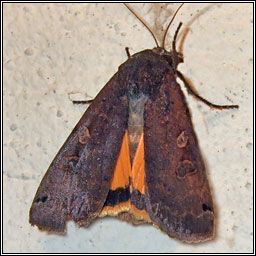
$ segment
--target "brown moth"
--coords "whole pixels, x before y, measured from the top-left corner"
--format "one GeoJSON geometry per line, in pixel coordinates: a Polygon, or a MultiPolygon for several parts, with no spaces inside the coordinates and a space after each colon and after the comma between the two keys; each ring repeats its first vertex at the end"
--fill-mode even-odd
{"type": "MultiPolygon", "coordinates": [[[[157,46],[151,50],[147,50],[131,55],[127,47],[128,60],[119,67],[118,71],[108,82],[93,101],[71,133],[51,164],[40,184],[30,210],[30,223],[37,226],[41,229],[56,232],[64,232],[67,220],[71,219],[80,225],[89,225],[97,216],[113,215],[134,223],[149,222],[163,230],[171,237],[177,238],[184,242],[195,243],[206,241],[214,237],[214,227],[215,219],[213,203],[204,165],[192,123],[189,110],[183,93],[175,78],[179,77],[183,81],[189,93],[213,108],[221,109],[238,108],[238,105],[224,106],[219,106],[209,102],[194,92],[183,76],[177,69],[178,64],[184,61],[182,54],[176,51],[176,39],[181,26],[181,22],[175,33],[171,51],[167,51],[164,47],[166,35],[173,18],[166,29],[162,47],[160,47],[153,33],[139,17],[135,15],[147,28],[153,36],[157,46]]],[[[135,14],[131,8],[126,5],[131,12],[135,14]]]]}

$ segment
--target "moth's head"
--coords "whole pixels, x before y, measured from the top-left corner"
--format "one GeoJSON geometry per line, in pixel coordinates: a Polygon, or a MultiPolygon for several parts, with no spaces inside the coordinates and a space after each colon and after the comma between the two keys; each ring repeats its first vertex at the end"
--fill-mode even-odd
{"type": "Polygon", "coordinates": [[[167,34],[168,31],[170,26],[176,15],[184,3],[181,4],[174,14],[165,31],[161,46],[161,48],[153,32],[150,28],[128,5],[124,3],[124,4],[140,21],[147,29],[151,34],[154,40],[155,40],[156,46],[152,51],[157,54],[165,58],[171,67],[175,70],[177,69],[178,64],[183,62],[183,57],[182,53],[177,52],[176,49],[176,41],[178,33],[182,25],[181,21],[175,33],[172,43],[172,50],[168,52],[165,48],[165,42],[167,34]]]}
{"type": "Polygon", "coordinates": [[[175,50],[168,51],[161,47],[154,47],[152,51],[157,54],[163,57],[173,69],[174,70],[176,70],[179,63],[183,63],[184,62],[183,58],[183,54],[179,52],[178,52],[174,49],[175,50]]]}

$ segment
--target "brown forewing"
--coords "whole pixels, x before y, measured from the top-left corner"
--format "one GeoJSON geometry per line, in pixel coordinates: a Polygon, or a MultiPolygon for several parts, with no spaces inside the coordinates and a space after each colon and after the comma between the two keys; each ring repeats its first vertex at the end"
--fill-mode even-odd
{"type": "Polygon", "coordinates": [[[127,96],[124,95],[122,86],[118,82],[118,77],[116,74],[101,91],[80,120],[64,144],[51,164],[38,189],[30,210],[30,223],[36,225],[40,228],[57,232],[64,232],[67,218],[72,219],[80,224],[87,224],[98,215],[102,208],[106,199],[108,193],[113,172],[121,145],[124,134],[127,127],[128,113],[128,103],[127,96]]]}
{"type": "Polygon", "coordinates": [[[214,219],[213,204],[206,174],[205,168],[191,120],[190,114],[182,90],[177,82],[173,71],[170,70],[165,77],[158,93],[155,97],[151,97],[146,104],[144,117],[145,119],[144,132],[145,154],[145,173],[146,195],[146,207],[152,220],[163,230],[167,232],[170,236],[175,237],[187,242],[198,242],[207,240],[213,238],[214,228],[214,219]]]}

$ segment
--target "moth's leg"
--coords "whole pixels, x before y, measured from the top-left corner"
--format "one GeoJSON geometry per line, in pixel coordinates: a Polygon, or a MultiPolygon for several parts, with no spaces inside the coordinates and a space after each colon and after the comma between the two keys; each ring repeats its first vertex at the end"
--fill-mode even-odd
{"type": "Polygon", "coordinates": [[[128,46],[127,48],[126,46],[125,49],[128,59],[131,57],[129,50],[128,46]]]}
{"type": "Polygon", "coordinates": [[[74,100],[71,102],[74,104],[91,104],[92,103],[94,99],[90,100],[82,101],[78,101],[74,100]]]}
{"type": "Polygon", "coordinates": [[[212,108],[219,109],[224,109],[239,108],[239,106],[237,105],[217,105],[210,102],[205,99],[196,93],[192,87],[191,87],[182,74],[177,70],[175,71],[177,75],[183,82],[188,92],[189,93],[193,95],[196,98],[200,100],[210,107],[212,108]]]}

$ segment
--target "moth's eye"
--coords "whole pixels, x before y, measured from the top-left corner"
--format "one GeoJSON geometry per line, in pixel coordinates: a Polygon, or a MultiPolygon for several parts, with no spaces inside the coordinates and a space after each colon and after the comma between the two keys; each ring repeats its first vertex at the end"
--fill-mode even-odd
{"type": "Polygon", "coordinates": [[[202,207],[203,211],[208,211],[206,210],[212,211],[212,208],[206,204],[202,204],[202,207]]]}
{"type": "Polygon", "coordinates": [[[48,196],[41,196],[43,197],[38,197],[36,200],[37,204],[39,202],[43,202],[43,203],[47,200],[48,196]]]}

